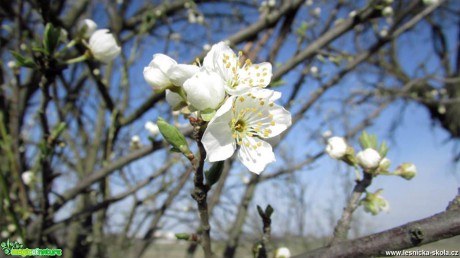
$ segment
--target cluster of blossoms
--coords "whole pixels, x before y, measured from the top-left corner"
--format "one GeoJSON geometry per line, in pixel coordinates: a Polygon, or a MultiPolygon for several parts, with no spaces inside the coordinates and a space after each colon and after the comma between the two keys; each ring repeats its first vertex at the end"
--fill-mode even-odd
{"type": "Polygon", "coordinates": [[[79,22],[78,26],[78,30],[84,40],[84,43],[90,51],[91,55],[96,59],[104,63],[108,63],[117,57],[121,53],[121,48],[118,46],[114,37],[109,31],[108,29],[102,29],[96,30],[97,24],[93,21],[89,19],[86,19],[79,22]]]}
{"type": "MultiPolygon", "coordinates": [[[[357,167],[359,166],[364,172],[373,176],[382,175],[396,175],[408,180],[412,179],[416,175],[417,171],[415,165],[411,163],[402,163],[393,173],[389,172],[391,161],[385,157],[388,150],[385,143],[382,143],[378,148],[376,137],[368,134],[364,132],[360,139],[362,150],[355,155],[354,148],[347,144],[344,138],[335,136],[328,139],[325,151],[331,157],[335,159],[340,160],[352,166],[357,167]]],[[[365,210],[375,215],[381,211],[388,210],[389,205],[387,201],[380,196],[381,190],[379,190],[375,193],[366,192],[366,196],[360,203],[364,206],[365,210]]]]}
{"type": "Polygon", "coordinates": [[[166,99],[173,109],[177,110],[186,108],[208,123],[205,131],[201,140],[207,153],[207,161],[212,162],[221,161],[231,157],[237,150],[239,160],[252,172],[260,174],[268,164],[276,160],[271,146],[266,140],[277,136],[291,125],[291,116],[289,112],[273,102],[281,97],[281,93],[264,88],[271,82],[272,68],[270,63],[253,64],[248,58],[244,63],[241,51],[237,56],[226,43],[221,42],[212,46],[201,65],[178,64],[175,60],[164,54],[154,54],[153,59],[143,72],[145,80],[157,91],[166,90],[166,99]]]}

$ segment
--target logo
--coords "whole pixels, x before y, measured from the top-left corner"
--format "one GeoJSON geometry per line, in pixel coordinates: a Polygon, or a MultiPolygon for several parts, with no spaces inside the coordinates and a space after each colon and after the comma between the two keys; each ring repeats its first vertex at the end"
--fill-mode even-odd
{"type": "Polygon", "coordinates": [[[60,249],[51,249],[45,248],[47,249],[33,248],[35,249],[24,248],[23,244],[20,244],[18,241],[10,242],[8,238],[6,242],[1,242],[0,246],[1,246],[2,250],[6,255],[15,256],[23,256],[21,257],[30,256],[61,256],[62,254],[62,250],[60,249]]]}

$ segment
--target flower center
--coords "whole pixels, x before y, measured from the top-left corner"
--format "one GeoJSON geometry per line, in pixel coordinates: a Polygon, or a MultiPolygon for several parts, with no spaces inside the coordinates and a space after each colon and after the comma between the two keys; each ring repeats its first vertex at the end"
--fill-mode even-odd
{"type": "Polygon", "coordinates": [[[241,120],[239,120],[235,123],[233,129],[234,127],[234,130],[241,133],[245,131],[246,129],[246,122],[240,119],[241,120]]]}

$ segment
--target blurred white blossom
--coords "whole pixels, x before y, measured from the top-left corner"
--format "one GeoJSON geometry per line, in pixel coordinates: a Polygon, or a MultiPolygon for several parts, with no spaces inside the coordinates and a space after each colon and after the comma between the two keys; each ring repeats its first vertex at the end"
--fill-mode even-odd
{"type": "Polygon", "coordinates": [[[93,57],[102,62],[107,63],[111,61],[117,57],[121,53],[121,48],[118,46],[113,34],[109,33],[109,29],[102,29],[100,30],[96,30],[91,36],[89,40],[89,48],[93,57]]]}

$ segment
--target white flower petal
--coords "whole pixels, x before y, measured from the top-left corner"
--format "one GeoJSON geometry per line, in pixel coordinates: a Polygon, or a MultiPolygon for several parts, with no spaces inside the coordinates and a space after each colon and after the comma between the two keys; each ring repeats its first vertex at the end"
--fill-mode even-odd
{"type": "Polygon", "coordinates": [[[229,126],[225,116],[220,119],[214,122],[209,124],[201,140],[205,148],[207,155],[207,161],[212,162],[224,160],[232,156],[236,148],[236,144],[232,136],[231,128],[229,126]]]}
{"type": "Polygon", "coordinates": [[[178,86],[182,86],[186,80],[193,76],[195,73],[199,72],[200,68],[198,66],[194,65],[183,64],[180,64],[173,66],[168,69],[167,74],[170,80],[174,85],[178,86]]]}
{"type": "Polygon", "coordinates": [[[84,31],[83,37],[86,38],[86,39],[91,37],[91,36],[95,31],[97,27],[97,25],[93,20],[89,19],[80,20],[77,26],[79,32],[81,33],[84,31]]]}
{"type": "Polygon", "coordinates": [[[227,44],[224,42],[222,41],[218,43],[213,45],[210,50],[205,57],[203,61],[203,66],[206,67],[213,69],[215,68],[215,63],[218,59],[222,54],[222,52],[226,52],[230,50],[231,52],[231,50],[227,44]]]}
{"type": "Polygon", "coordinates": [[[166,90],[165,98],[166,98],[167,103],[171,106],[173,110],[175,110],[181,107],[181,104],[185,102],[180,95],[170,90],[166,90]]]}
{"type": "Polygon", "coordinates": [[[225,92],[222,79],[216,73],[205,70],[203,70],[195,74],[184,83],[183,87],[187,95],[187,99],[190,104],[199,110],[211,109],[215,109],[219,107],[225,97],[225,92]]]}
{"type": "Polygon", "coordinates": [[[260,174],[265,168],[269,163],[276,161],[275,156],[272,149],[272,146],[266,142],[258,138],[252,137],[248,137],[243,140],[243,144],[240,147],[238,153],[238,157],[241,162],[253,173],[260,174]]]}
{"type": "Polygon", "coordinates": [[[173,85],[169,78],[167,73],[170,68],[176,66],[177,62],[173,59],[166,55],[162,54],[154,54],[152,60],[147,67],[144,67],[143,73],[145,81],[152,86],[154,90],[160,91],[165,89],[173,85]]]}
{"type": "Polygon", "coordinates": [[[272,68],[271,63],[265,62],[258,64],[253,64],[249,66],[239,69],[238,73],[240,80],[240,86],[244,85],[252,87],[259,87],[264,88],[270,83],[272,75],[272,68]]]}

